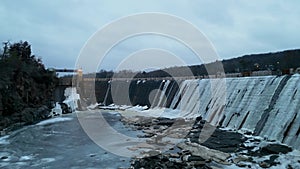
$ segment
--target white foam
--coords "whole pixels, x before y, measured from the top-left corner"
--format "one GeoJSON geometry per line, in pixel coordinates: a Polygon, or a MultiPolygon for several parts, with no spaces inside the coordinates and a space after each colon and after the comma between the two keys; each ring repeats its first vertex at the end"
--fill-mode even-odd
{"type": "Polygon", "coordinates": [[[35,157],[31,155],[27,155],[29,156],[21,156],[19,160],[22,161],[26,161],[31,160],[35,157]]]}
{"type": "Polygon", "coordinates": [[[180,110],[165,108],[161,108],[157,107],[152,109],[144,110],[145,106],[144,108],[140,106],[141,107],[134,106],[136,107],[133,107],[125,110],[129,110],[126,112],[127,111],[120,113],[124,115],[128,115],[130,114],[134,116],[140,116],[153,117],[157,118],[158,117],[163,117],[172,119],[182,117],[181,114],[180,110]],[[136,113],[133,113],[134,112],[136,113]]]}
{"type": "Polygon", "coordinates": [[[118,108],[121,110],[125,110],[131,108],[133,106],[124,105],[122,105],[118,108]]]}
{"type": "Polygon", "coordinates": [[[141,106],[137,105],[137,106],[132,107],[127,110],[136,111],[142,111],[148,109],[148,107],[146,106],[141,106]]]}
{"type": "Polygon", "coordinates": [[[120,107],[120,106],[113,104],[111,104],[107,106],[100,106],[101,109],[105,109],[112,110],[119,109],[120,107]]]}
{"type": "Polygon", "coordinates": [[[37,125],[46,125],[56,123],[58,122],[69,121],[73,120],[73,118],[67,117],[58,117],[54,118],[42,121],[36,124],[37,125]]]}
{"type": "Polygon", "coordinates": [[[7,136],[0,137],[0,144],[5,145],[11,143],[8,141],[9,135],[5,135],[7,136]]]}

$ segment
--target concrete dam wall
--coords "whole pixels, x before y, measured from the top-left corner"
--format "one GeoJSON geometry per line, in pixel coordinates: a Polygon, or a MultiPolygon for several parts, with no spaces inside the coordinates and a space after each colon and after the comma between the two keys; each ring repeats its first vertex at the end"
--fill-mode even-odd
{"type": "Polygon", "coordinates": [[[256,135],[279,141],[287,144],[296,148],[300,147],[300,76],[296,74],[292,76],[270,76],[252,77],[213,79],[198,79],[177,81],[173,80],[169,80],[129,81],[131,82],[123,81],[96,82],[95,93],[97,101],[107,105],[113,103],[120,105],[146,105],[151,108],[160,107],[165,107],[180,110],[181,117],[194,117],[201,116],[209,122],[214,125],[231,128],[239,130],[247,130],[251,131],[256,135]]]}

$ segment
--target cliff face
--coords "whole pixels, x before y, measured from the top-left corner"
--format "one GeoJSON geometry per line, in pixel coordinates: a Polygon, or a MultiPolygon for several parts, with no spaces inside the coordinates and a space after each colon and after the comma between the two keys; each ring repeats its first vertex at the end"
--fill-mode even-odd
{"type": "Polygon", "coordinates": [[[41,61],[31,54],[31,46],[26,42],[14,43],[8,47],[6,46],[0,60],[0,130],[14,124],[30,124],[36,121],[47,117],[47,113],[51,107],[52,94],[58,79],[53,72],[47,71],[41,61]]]}

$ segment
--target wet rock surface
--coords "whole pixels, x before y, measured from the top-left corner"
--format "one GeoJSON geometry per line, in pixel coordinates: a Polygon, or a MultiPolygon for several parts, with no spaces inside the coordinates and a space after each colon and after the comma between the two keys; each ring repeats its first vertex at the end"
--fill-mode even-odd
{"type": "MultiPolygon", "coordinates": [[[[18,113],[16,113],[10,116],[5,116],[0,119],[0,130],[4,131],[3,132],[3,135],[20,128],[24,126],[25,125],[30,125],[36,123],[37,123],[42,120],[44,120],[50,118],[50,113],[51,109],[50,109],[46,106],[41,106],[37,108],[26,108],[22,111],[18,113]]],[[[1,133],[0,136],[2,135],[1,133]]]]}
{"type": "Polygon", "coordinates": [[[123,118],[121,121],[134,129],[143,131],[144,134],[139,136],[143,138],[149,138],[148,144],[153,144],[153,149],[158,149],[156,145],[159,141],[162,145],[168,143],[163,141],[165,137],[182,137],[181,133],[179,132],[175,135],[170,134],[169,128],[176,129],[176,124],[181,124],[182,130],[186,130],[185,135],[181,141],[166,151],[157,151],[157,153],[151,154],[146,152],[142,158],[134,158],[131,164],[131,168],[205,168],[222,168],[233,165],[239,168],[269,168],[273,166],[279,166],[280,164],[279,158],[281,154],[285,154],[293,151],[290,147],[271,141],[266,140],[250,135],[252,133],[247,131],[246,135],[235,131],[225,130],[220,128],[216,128],[210,125],[200,118],[192,119],[194,120],[175,119],[144,117],[141,116],[129,119],[123,118]],[[203,134],[209,133],[210,135],[204,142],[201,138],[201,133],[203,134]],[[205,130],[211,130],[214,130],[211,134],[205,130]],[[158,142],[156,137],[161,137],[158,142]]]}
{"type": "Polygon", "coordinates": [[[201,118],[197,118],[194,125],[193,124],[193,129],[192,129],[187,137],[188,138],[189,138],[191,142],[197,143],[212,149],[220,150],[220,151],[229,153],[243,150],[244,149],[241,147],[242,143],[247,139],[241,134],[236,132],[222,130],[218,128],[214,128],[214,132],[208,137],[208,139],[203,142],[200,141],[199,138],[201,131],[206,130],[204,127],[205,124],[208,125],[204,120],[201,120],[201,118]]]}

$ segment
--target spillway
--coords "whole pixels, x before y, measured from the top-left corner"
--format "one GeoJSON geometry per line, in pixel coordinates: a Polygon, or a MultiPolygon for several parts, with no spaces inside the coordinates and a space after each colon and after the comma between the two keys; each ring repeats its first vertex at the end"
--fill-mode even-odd
{"type": "Polygon", "coordinates": [[[296,148],[300,147],[300,137],[299,139],[300,127],[300,75],[296,75],[290,76],[286,75],[284,76],[270,76],[250,77],[234,78],[212,79],[200,79],[186,80],[178,82],[179,86],[175,94],[172,98],[168,98],[169,96],[167,90],[170,91],[173,86],[171,82],[162,82],[160,96],[156,96],[157,100],[158,106],[167,99],[172,99],[168,107],[172,109],[180,110],[182,117],[194,117],[201,116],[213,125],[232,128],[232,129],[252,131],[256,135],[279,141],[296,148]]]}
{"type": "Polygon", "coordinates": [[[213,125],[240,130],[252,131],[255,135],[265,137],[272,140],[276,140],[296,148],[300,147],[300,74],[295,75],[273,76],[261,76],[243,77],[181,80],[161,80],[133,81],[122,82],[116,81],[109,85],[111,87],[101,89],[103,94],[97,98],[98,102],[103,102],[107,104],[114,103],[118,105],[146,105],[150,108],[166,107],[177,111],[173,112],[180,112],[180,116],[190,118],[196,117],[200,116],[213,125]]]}

